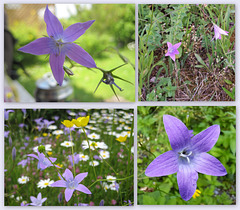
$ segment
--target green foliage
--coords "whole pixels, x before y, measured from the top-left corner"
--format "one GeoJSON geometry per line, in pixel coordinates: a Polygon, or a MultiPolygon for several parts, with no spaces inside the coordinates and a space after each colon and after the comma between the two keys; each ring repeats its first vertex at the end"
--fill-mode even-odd
{"type": "Polygon", "coordinates": [[[142,107],[138,107],[138,162],[138,204],[143,205],[203,205],[228,205],[236,203],[236,107],[230,106],[201,106],[191,106],[173,107],[169,106],[161,107],[142,107]],[[176,117],[185,123],[189,130],[193,130],[194,136],[210,126],[216,124],[220,125],[221,132],[218,141],[208,153],[219,159],[226,169],[228,174],[222,177],[208,176],[209,175],[200,174],[197,182],[197,187],[201,192],[200,197],[193,198],[186,202],[180,197],[178,189],[176,174],[160,177],[146,177],[144,173],[148,165],[158,156],[171,149],[167,134],[166,135],[162,118],[165,113],[176,117]]]}

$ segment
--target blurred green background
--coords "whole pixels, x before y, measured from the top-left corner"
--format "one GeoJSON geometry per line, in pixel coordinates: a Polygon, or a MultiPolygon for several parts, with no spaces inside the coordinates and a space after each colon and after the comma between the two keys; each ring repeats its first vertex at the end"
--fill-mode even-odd
{"type": "Polygon", "coordinates": [[[138,107],[138,186],[138,204],[141,205],[199,205],[225,205],[236,204],[236,107],[230,106],[221,106],[217,107],[211,106],[190,106],[176,107],[166,106],[168,107],[138,107]],[[165,152],[171,150],[171,147],[164,126],[162,117],[166,114],[171,115],[176,117],[186,124],[189,130],[193,130],[193,134],[195,135],[212,125],[216,124],[220,125],[221,131],[220,135],[216,144],[208,153],[219,159],[226,169],[228,174],[225,176],[220,177],[207,175],[199,173],[199,177],[197,183],[197,187],[201,192],[200,197],[192,198],[188,201],[184,201],[181,197],[178,189],[176,173],[168,176],[158,177],[149,177],[145,176],[145,171],[147,167],[156,157],[165,152]]]}
{"type": "MultiPolygon", "coordinates": [[[[106,70],[110,70],[123,64],[127,60],[128,64],[115,71],[114,74],[135,84],[135,71],[134,67],[135,63],[135,4],[102,4],[66,5],[57,5],[49,4],[49,7],[59,19],[65,29],[72,24],[79,22],[84,22],[90,20],[96,20],[93,24],[75,43],[79,45],[89,53],[95,61],[98,67],[106,70]]],[[[5,4],[5,10],[8,21],[8,28],[16,39],[14,60],[23,64],[29,76],[26,75],[19,66],[14,66],[18,71],[19,77],[18,81],[34,96],[36,80],[40,78],[46,73],[51,71],[49,64],[49,58],[45,55],[39,56],[23,53],[16,50],[36,39],[47,35],[45,23],[43,17],[46,5],[42,4],[19,4],[15,5],[5,4]]],[[[95,88],[102,77],[102,72],[96,69],[90,70],[75,63],[75,67],[71,68],[75,76],[70,77],[70,82],[74,89],[73,101],[83,101],[87,102],[98,101],[117,101],[109,85],[101,84],[98,90],[94,93],[95,88]]],[[[120,101],[135,101],[135,86],[115,78],[115,83],[125,90],[121,92],[115,88],[117,94],[120,98],[120,101]]],[[[70,63],[66,61],[64,65],[70,67],[70,63]]]]}

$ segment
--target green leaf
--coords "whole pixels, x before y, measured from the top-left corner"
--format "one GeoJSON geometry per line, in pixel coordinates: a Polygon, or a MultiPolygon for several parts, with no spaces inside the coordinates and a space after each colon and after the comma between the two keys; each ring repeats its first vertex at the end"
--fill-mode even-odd
{"type": "Polygon", "coordinates": [[[207,69],[210,69],[208,67],[199,55],[195,53],[195,56],[199,62],[203,65],[205,65],[203,66],[207,69]]]}

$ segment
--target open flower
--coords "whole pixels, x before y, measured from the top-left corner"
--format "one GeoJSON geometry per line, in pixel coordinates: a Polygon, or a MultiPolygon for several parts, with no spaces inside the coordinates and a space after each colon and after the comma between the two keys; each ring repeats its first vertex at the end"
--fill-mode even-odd
{"type": "Polygon", "coordinates": [[[73,122],[75,126],[80,127],[84,127],[88,125],[89,120],[89,116],[85,116],[87,117],[80,117],[76,119],[73,119],[72,122],[72,124],[73,122]]]}
{"type": "MultiPolygon", "coordinates": [[[[45,169],[51,166],[53,166],[53,164],[48,160],[43,153],[39,153],[38,151],[38,155],[32,154],[28,154],[27,156],[35,158],[39,161],[38,164],[38,169],[44,170],[45,169]]],[[[48,158],[54,163],[57,159],[58,158],[54,158],[50,157],[48,158]]]]}
{"type": "Polygon", "coordinates": [[[164,115],[163,118],[164,125],[172,148],[173,149],[162,154],[150,163],[145,172],[146,176],[153,177],[157,177],[169,175],[177,172],[177,178],[179,189],[180,194],[183,199],[187,201],[194,195],[197,186],[198,172],[209,175],[218,176],[223,176],[227,174],[226,170],[219,160],[212,156],[207,153],[216,143],[220,133],[220,125],[215,125],[211,126],[205,130],[196,135],[191,138],[191,135],[188,129],[183,122],[176,118],[172,116],[168,115],[164,115]]]}
{"type": "Polygon", "coordinates": [[[229,32],[227,31],[225,31],[219,27],[215,24],[214,25],[214,33],[215,33],[213,38],[212,41],[215,37],[216,41],[217,39],[221,39],[221,34],[229,36],[228,35],[229,32]]]}
{"type": "Polygon", "coordinates": [[[47,199],[48,198],[43,198],[42,200],[42,197],[41,192],[40,192],[37,197],[37,198],[33,196],[30,196],[30,200],[31,198],[32,203],[30,203],[30,205],[35,206],[42,206],[42,203],[46,201],[47,199]]]}
{"type": "Polygon", "coordinates": [[[64,30],[62,25],[55,15],[53,15],[48,8],[48,6],[46,6],[44,17],[45,22],[47,27],[47,33],[49,37],[43,37],[36,40],[19,49],[19,51],[36,55],[50,54],[49,60],[53,75],[55,79],[61,87],[64,77],[64,72],[63,65],[65,60],[65,56],[78,63],[84,66],[95,69],[96,65],[92,57],[83,49],[79,46],[72,42],[79,38],[80,36],[84,34],[87,29],[93,24],[94,20],[89,21],[82,23],[76,23],[70,26],[64,30]]]}
{"type": "Polygon", "coordinates": [[[125,142],[128,136],[126,135],[124,136],[120,136],[117,138],[115,139],[120,142],[125,142]]]}
{"type": "Polygon", "coordinates": [[[73,194],[74,191],[77,190],[82,192],[86,194],[91,194],[90,190],[85,186],[81,184],[79,184],[88,174],[88,172],[78,174],[74,179],[72,172],[68,169],[67,168],[63,174],[63,178],[64,176],[65,180],[59,180],[50,185],[53,187],[65,187],[65,200],[68,202],[71,198],[73,194]]]}
{"type": "Polygon", "coordinates": [[[168,48],[168,52],[164,55],[166,56],[170,56],[173,61],[175,61],[175,55],[180,53],[179,52],[177,49],[180,47],[181,43],[181,42],[174,45],[173,45],[169,42],[167,42],[168,48]]]}

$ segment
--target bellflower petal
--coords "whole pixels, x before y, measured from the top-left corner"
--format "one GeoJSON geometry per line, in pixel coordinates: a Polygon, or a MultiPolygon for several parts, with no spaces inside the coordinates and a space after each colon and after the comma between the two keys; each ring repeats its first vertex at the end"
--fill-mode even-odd
{"type": "Polygon", "coordinates": [[[145,175],[151,177],[156,177],[168,175],[175,173],[178,171],[178,158],[174,151],[167,151],[156,158],[150,163],[145,172],[145,175]]]}
{"type": "Polygon", "coordinates": [[[76,23],[70,26],[64,30],[63,35],[63,40],[66,42],[72,42],[79,38],[80,36],[84,34],[87,29],[92,25],[95,20],[91,20],[83,23],[76,23]]]}
{"type": "Polygon", "coordinates": [[[79,184],[76,189],[77,190],[82,192],[86,194],[92,194],[90,190],[85,186],[81,184],[79,184]]]}
{"type": "Polygon", "coordinates": [[[167,42],[168,48],[171,48],[173,45],[169,42],[167,42]]]}
{"type": "Polygon", "coordinates": [[[56,16],[52,14],[50,10],[49,11],[48,6],[46,6],[46,9],[44,15],[44,20],[46,24],[47,28],[47,32],[49,36],[49,37],[53,37],[55,39],[61,38],[61,37],[63,33],[63,28],[61,23],[56,16]]]}
{"type": "Polygon", "coordinates": [[[39,160],[38,156],[34,154],[28,154],[27,156],[35,158],[38,160],[39,160]]]}
{"type": "Polygon", "coordinates": [[[188,129],[182,121],[170,115],[164,115],[163,118],[164,126],[168,136],[171,146],[174,151],[177,151],[182,149],[187,145],[188,145],[191,139],[189,134],[189,130],[188,129]]]}
{"type": "Polygon", "coordinates": [[[51,38],[47,37],[44,37],[37,39],[30,43],[24,46],[17,50],[24,52],[25,53],[29,53],[34,55],[38,55],[49,54],[51,51],[51,47],[53,43],[53,40],[51,38]]]}
{"type": "Polygon", "coordinates": [[[180,165],[179,168],[179,170],[177,174],[177,180],[179,188],[179,192],[183,200],[188,201],[192,197],[196,190],[197,186],[198,173],[190,166],[186,165],[180,165]]]}
{"type": "Polygon", "coordinates": [[[65,200],[68,202],[71,198],[74,191],[74,189],[72,189],[66,188],[65,191],[65,200]]]}
{"type": "Polygon", "coordinates": [[[73,175],[71,171],[68,169],[67,168],[63,174],[63,176],[66,180],[70,180],[71,179],[72,180],[73,179],[73,175]]]}
{"type": "Polygon", "coordinates": [[[65,59],[65,55],[62,53],[59,54],[61,55],[50,54],[50,59],[49,57],[50,64],[52,71],[53,75],[55,79],[61,87],[63,81],[65,72],[64,71],[63,66],[65,59]]]}
{"type": "Polygon", "coordinates": [[[201,132],[192,138],[191,145],[191,149],[197,152],[206,152],[210,151],[213,146],[214,146],[218,139],[220,132],[220,126],[218,125],[215,125],[211,126],[205,130],[201,132]]]}
{"type": "Polygon", "coordinates": [[[75,179],[77,182],[78,183],[80,183],[88,174],[88,172],[84,172],[86,173],[81,173],[76,176],[75,179]]]}
{"type": "Polygon", "coordinates": [[[95,62],[91,56],[82,48],[76,44],[74,43],[70,43],[72,44],[68,44],[64,47],[66,47],[66,55],[72,60],[86,67],[91,68],[95,68],[96,66],[95,62]]]}
{"type": "Polygon", "coordinates": [[[211,155],[207,153],[200,153],[202,154],[198,154],[194,159],[194,168],[197,172],[209,175],[216,176],[223,176],[227,174],[227,172],[225,168],[220,161],[211,155]]]}
{"type": "Polygon", "coordinates": [[[66,187],[66,181],[62,180],[59,180],[51,184],[51,187],[66,187]]]}
{"type": "Polygon", "coordinates": [[[173,46],[173,47],[176,51],[178,47],[179,48],[181,46],[181,42],[178,43],[174,45],[173,46]]]}

